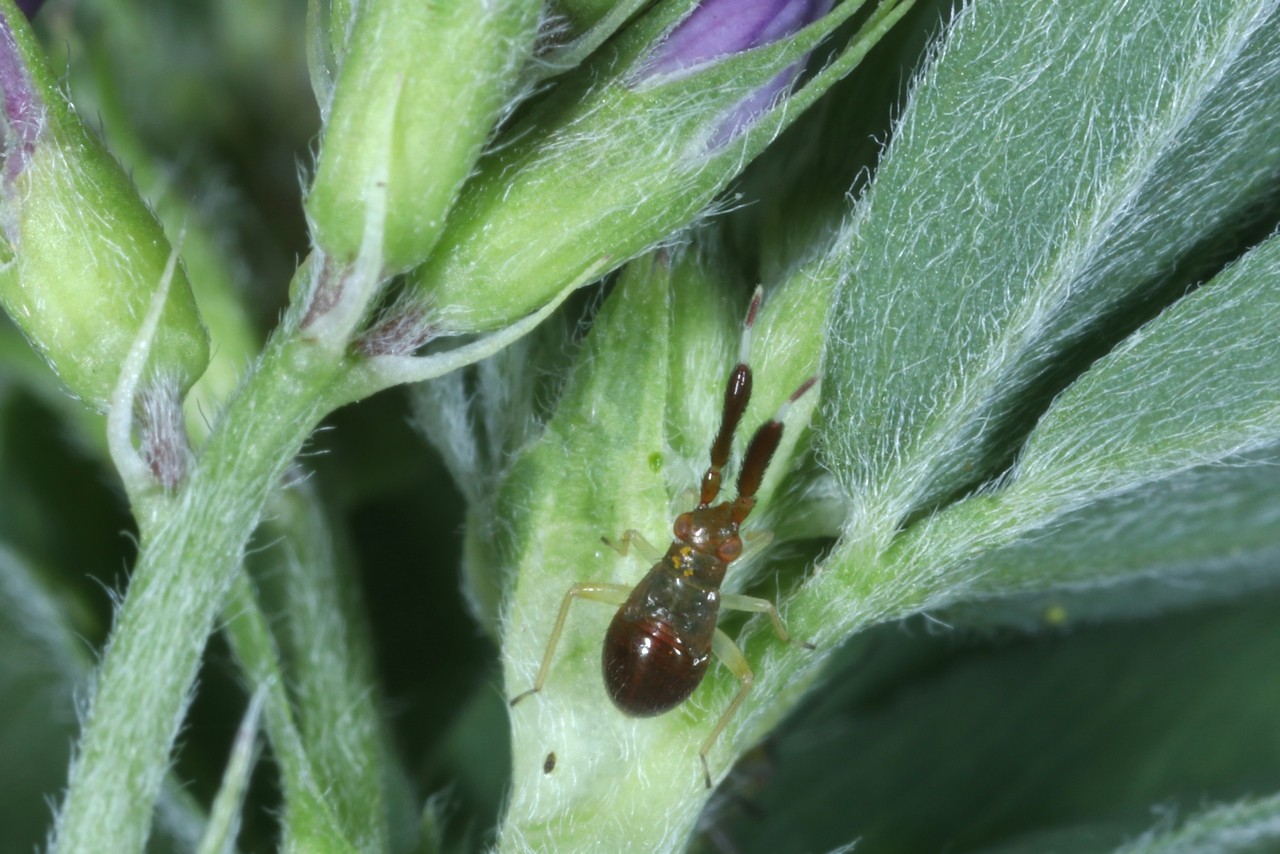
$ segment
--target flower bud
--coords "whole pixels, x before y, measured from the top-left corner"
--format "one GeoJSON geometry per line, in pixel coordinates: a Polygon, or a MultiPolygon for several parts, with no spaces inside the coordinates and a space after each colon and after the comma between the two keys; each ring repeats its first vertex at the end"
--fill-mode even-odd
{"type": "MultiPolygon", "coordinates": [[[[0,302],[73,393],[100,409],[106,409],[122,363],[137,334],[172,250],[161,228],[118,163],[81,122],[61,93],[25,19],[10,0],[0,0],[0,88],[5,106],[1,125],[4,148],[0,195],[0,302]]],[[[208,360],[208,344],[186,276],[179,270],[175,274],[151,350],[150,370],[162,372],[184,392],[204,370],[208,360]]]]}
{"type": "MultiPolygon", "coordinates": [[[[775,42],[818,20],[830,10],[833,0],[702,0],[697,9],[676,28],[654,52],[642,73],[646,77],[677,73],[734,53],[739,53],[775,42]]],[[[803,60],[790,65],[764,85],[751,92],[724,117],[711,143],[713,147],[723,144],[745,128],[787,90],[801,70],[803,60]]]]}
{"type": "Polygon", "coordinates": [[[333,92],[334,77],[344,55],[354,16],[353,0],[309,0],[307,15],[308,62],[314,92],[319,103],[322,118],[327,119],[333,92]]]}
{"type": "Polygon", "coordinates": [[[386,276],[422,263],[436,241],[447,212],[505,106],[518,71],[530,51],[536,30],[538,3],[533,0],[364,0],[357,9],[350,37],[344,45],[313,184],[305,204],[317,246],[340,267],[353,263],[368,239],[380,258],[380,268],[386,276]]]}
{"type": "Polygon", "coordinates": [[[705,0],[690,12],[686,1],[661,3],[626,28],[590,60],[560,79],[559,87],[507,134],[514,141],[483,162],[455,206],[433,256],[411,276],[410,287],[441,333],[473,332],[500,326],[532,310],[595,265],[617,266],[696,218],[749,161],[826,88],[852,67],[883,29],[870,30],[799,91],[789,95],[789,86],[806,54],[861,4],[847,1],[824,17],[828,0],[705,0]]]}

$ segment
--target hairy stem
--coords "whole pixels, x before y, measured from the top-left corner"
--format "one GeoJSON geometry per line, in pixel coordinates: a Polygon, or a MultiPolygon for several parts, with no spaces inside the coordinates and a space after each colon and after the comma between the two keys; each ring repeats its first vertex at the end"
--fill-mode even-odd
{"type": "Polygon", "coordinates": [[[344,372],[345,360],[307,342],[278,337],[269,346],[257,370],[231,403],[198,459],[186,484],[151,530],[144,530],[138,562],[100,668],[98,687],[87,716],[66,799],[57,822],[53,849],[71,852],[126,852],[143,850],[153,805],[169,759],[170,748],[183,718],[205,643],[266,499],[320,418],[328,411],[328,393],[344,372]]]}

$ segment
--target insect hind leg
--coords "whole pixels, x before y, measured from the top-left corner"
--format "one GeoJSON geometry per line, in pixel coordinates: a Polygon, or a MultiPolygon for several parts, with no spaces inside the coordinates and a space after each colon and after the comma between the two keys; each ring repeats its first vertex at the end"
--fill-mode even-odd
{"type": "Polygon", "coordinates": [[[703,769],[706,788],[712,789],[712,779],[707,758],[709,752],[745,699],[754,681],[754,674],[737,644],[725,633],[717,627],[712,638],[712,650],[715,655],[730,671],[739,680],[740,686],[738,691],[711,731],[699,750],[699,758],[703,769]]]}
{"type": "Polygon", "coordinates": [[[581,582],[571,586],[565,594],[557,619],[554,625],[537,675],[533,687],[510,699],[508,704],[513,707],[528,696],[540,692],[544,684],[567,618],[569,608],[575,599],[581,598],[613,605],[621,605],[630,593],[632,589],[625,585],[596,582],[581,582]]]}

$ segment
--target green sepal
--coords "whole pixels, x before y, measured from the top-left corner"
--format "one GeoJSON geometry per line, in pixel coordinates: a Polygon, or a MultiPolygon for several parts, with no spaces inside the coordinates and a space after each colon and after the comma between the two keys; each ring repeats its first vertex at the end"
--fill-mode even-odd
{"type": "MultiPolygon", "coordinates": [[[[106,409],[122,363],[136,335],[172,250],[161,226],[117,161],[84,125],[64,97],[23,15],[7,0],[0,7],[6,29],[2,48],[20,61],[25,79],[10,78],[6,98],[30,97],[39,113],[38,123],[5,123],[6,157],[0,226],[3,230],[3,262],[0,268],[0,302],[72,392],[97,409],[106,409]]],[[[184,392],[204,371],[209,359],[208,339],[184,271],[177,269],[152,349],[149,370],[170,376],[184,392]]]]}
{"type": "Polygon", "coordinates": [[[317,246],[341,264],[353,262],[368,239],[381,255],[381,269],[389,275],[422,263],[436,241],[449,208],[506,103],[535,35],[538,5],[534,0],[503,0],[478,6],[469,0],[366,0],[359,8],[336,78],[314,182],[305,204],[317,246]]]}
{"type": "Polygon", "coordinates": [[[622,4],[617,0],[553,0],[552,8],[570,22],[571,28],[575,31],[580,31],[588,28],[597,23],[607,15],[617,6],[622,4]]]}

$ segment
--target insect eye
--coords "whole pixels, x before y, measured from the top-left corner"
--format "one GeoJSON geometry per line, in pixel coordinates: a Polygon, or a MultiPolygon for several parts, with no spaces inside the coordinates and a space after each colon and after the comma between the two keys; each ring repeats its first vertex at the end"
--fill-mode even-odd
{"type": "Polygon", "coordinates": [[[717,550],[717,557],[723,562],[728,563],[736,559],[741,555],[742,549],[742,544],[740,539],[736,536],[725,540],[717,550]]]}
{"type": "Polygon", "coordinates": [[[673,532],[676,538],[680,540],[688,540],[690,536],[692,528],[692,521],[689,513],[681,513],[675,520],[673,526],[673,532]]]}

